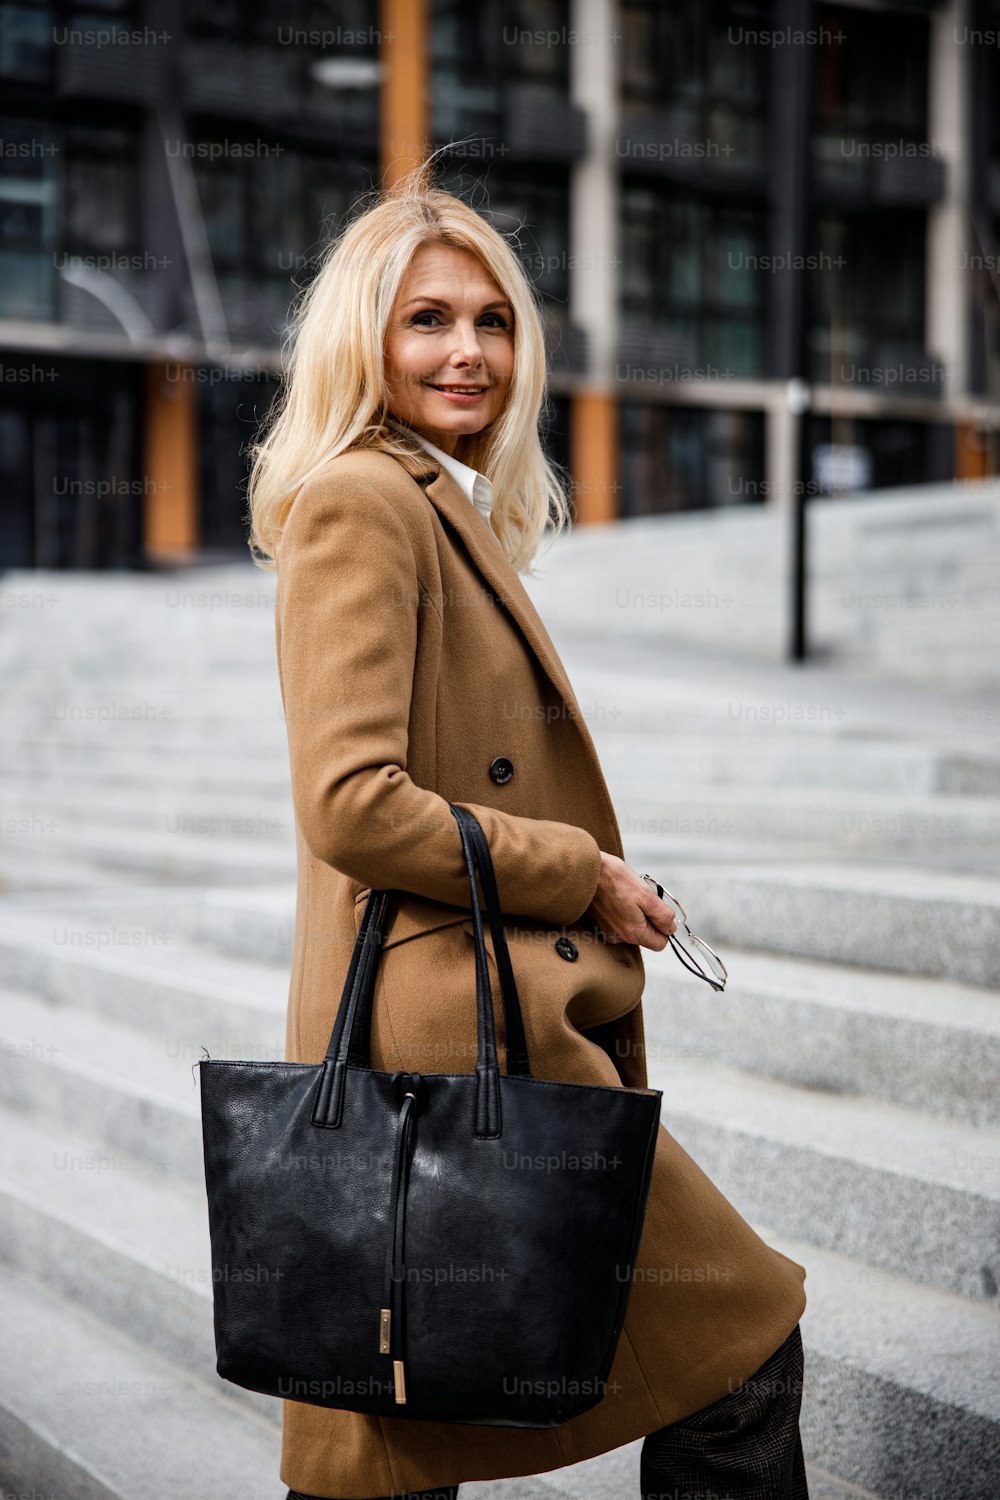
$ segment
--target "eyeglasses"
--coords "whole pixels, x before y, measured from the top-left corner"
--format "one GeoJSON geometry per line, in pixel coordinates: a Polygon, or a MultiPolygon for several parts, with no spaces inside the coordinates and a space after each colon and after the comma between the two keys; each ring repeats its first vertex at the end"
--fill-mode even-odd
{"type": "Polygon", "coordinates": [[[724,990],[728,975],[727,968],[719,956],[701,939],[690,931],[684,909],[677,899],[648,874],[642,874],[641,879],[654,890],[660,899],[665,899],[673,908],[677,917],[677,930],[669,936],[669,941],[680,961],[695,975],[705,980],[717,992],[724,990]]]}

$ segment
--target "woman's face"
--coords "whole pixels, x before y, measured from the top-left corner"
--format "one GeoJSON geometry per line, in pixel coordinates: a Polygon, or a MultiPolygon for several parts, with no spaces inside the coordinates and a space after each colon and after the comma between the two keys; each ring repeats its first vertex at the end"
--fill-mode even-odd
{"type": "Polygon", "coordinates": [[[405,274],[392,311],[385,343],[385,373],[391,414],[412,426],[449,455],[454,455],[458,437],[482,431],[503,408],[513,369],[513,310],[479,260],[468,251],[431,242],[417,249],[405,274]]]}

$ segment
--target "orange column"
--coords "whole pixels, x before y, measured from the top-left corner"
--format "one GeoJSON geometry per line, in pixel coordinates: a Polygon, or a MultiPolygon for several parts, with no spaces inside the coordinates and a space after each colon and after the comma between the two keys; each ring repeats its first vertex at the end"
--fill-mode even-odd
{"type": "Polygon", "coordinates": [[[197,468],[197,409],[194,371],[187,366],[154,364],[146,368],[145,477],[144,545],[147,552],[174,557],[194,553],[199,541],[199,514],[197,468]]]}
{"type": "Polygon", "coordinates": [[[570,468],[575,485],[574,494],[577,524],[583,525],[610,521],[618,518],[620,486],[618,475],[618,410],[616,401],[607,392],[577,391],[571,397],[571,438],[570,468]]]}
{"type": "Polygon", "coordinates": [[[409,167],[425,159],[429,148],[429,46],[427,0],[380,0],[381,64],[380,150],[383,179],[388,187],[409,167]]]}
{"type": "Polygon", "coordinates": [[[955,429],[955,477],[959,480],[972,480],[988,477],[991,472],[990,453],[990,445],[986,433],[969,422],[957,422],[955,429]]]}

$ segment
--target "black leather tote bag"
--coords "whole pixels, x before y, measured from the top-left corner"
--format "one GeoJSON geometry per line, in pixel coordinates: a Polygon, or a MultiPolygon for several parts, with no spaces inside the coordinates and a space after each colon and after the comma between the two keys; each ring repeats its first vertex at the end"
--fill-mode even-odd
{"type": "Polygon", "coordinates": [[[447,1074],[379,1071],[370,1066],[370,1026],[388,891],[370,892],[326,1055],[322,1064],[213,1060],[200,1062],[202,1125],[211,1242],[217,1370],[227,1381],[278,1397],[384,1416],[526,1428],[553,1428],[603,1399],[625,1314],[646,1206],[662,1097],[660,1090],[564,1083],[533,1077],[487,840],[474,815],[453,804],[469,873],[474,931],[478,1051],[475,1073],[447,1074]],[[506,1072],[500,1073],[483,920],[475,881],[479,868],[506,1021],[506,1072]]]}

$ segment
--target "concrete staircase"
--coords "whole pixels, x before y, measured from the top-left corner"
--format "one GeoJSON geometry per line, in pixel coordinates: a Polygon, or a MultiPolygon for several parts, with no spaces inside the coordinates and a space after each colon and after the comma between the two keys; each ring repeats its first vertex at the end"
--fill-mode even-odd
{"type": "MultiPolygon", "coordinates": [[[[630,863],[657,876],[683,900],[694,927],[725,955],[732,980],[722,996],[690,977],[669,953],[647,955],[646,1021],[651,1081],[664,1090],[664,1121],[762,1235],[808,1267],[803,1432],[814,1500],[993,1500],[1000,1491],[1000,755],[991,694],[849,679],[827,667],[804,673],[644,639],[600,641],[560,623],[554,630],[610,781],[630,863]]],[[[55,1500],[279,1500],[277,1405],[216,1378],[195,1062],[200,1055],[280,1057],[294,909],[294,842],[273,641],[273,579],[246,567],[169,578],[8,575],[0,595],[2,842],[0,846],[0,1314],[0,1491],[55,1500]]],[[[463,1500],[619,1499],[638,1494],[638,1443],[534,1479],[462,1485],[463,1500]]]]}
{"type": "MultiPolygon", "coordinates": [[[[974,681],[995,689],[1000,683],[1000,485],[995,479],[958,484],[929,485],[810,500],[808,515],[809,628],[813,650],[859,673],[931,682],[974,681]]],[[[550,556],[541,559],[548,621],[598,636],[719,646],[751,659],[782,660],[787,640],[791,519],[781,505],[738,505],[719,511],[636,518],[622,527],[582,527],[559,541],[550,556]]]]}

